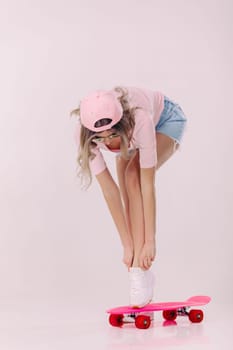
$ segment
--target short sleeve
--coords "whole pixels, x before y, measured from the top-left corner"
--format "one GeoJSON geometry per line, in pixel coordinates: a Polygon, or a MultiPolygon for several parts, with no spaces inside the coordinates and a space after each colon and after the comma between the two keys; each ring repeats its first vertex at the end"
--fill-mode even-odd
{"type": "MultiPolygon", "coordinates": [[[[106,167],[106,164],[103,156],[101,152],[98,147],[96,147],[92,149],[92,151],[95,155],[95,158],[89,161],[90,168],[93,175],[97,175],[103,171],[106,167]]],[[[79,151],[80,139],[81,124],[77,124],[74,136],[78,152],[79,151]]]]}
{"type": "Polygon", "coordinates": [[[101,173],[106,168],[106,164],[103,156],[101,152],[97,146],[96,148],[92,149],[92,151],[95,155],[95,158],[91,160],[90,159],[89,165],[90,163],[90,168],[93,175],[97,175],[101,173]]]}
{"type": "Polygon", "coordinates": [[[155,127],[152,116],[149,112],[141,110],[137,110],[135,117],[135,129],[133,135],[135,142],[137,148],[139,148],[139,152],[140,168],[148,168],[156,166],[157,162],[156,139],[155,127]]]}

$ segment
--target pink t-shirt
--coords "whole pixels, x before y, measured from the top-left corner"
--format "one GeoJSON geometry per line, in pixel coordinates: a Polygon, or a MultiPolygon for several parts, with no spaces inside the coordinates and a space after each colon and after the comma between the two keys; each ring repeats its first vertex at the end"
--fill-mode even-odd
{"type": "MultiPolygon", "coordinates": [[[[129,149],[135,148],[139,149],[139,159],[141,168],[148,168],[156,166],[157,161],[156,144],[155,127],[157,124],[164,107],[164,95],[160,92],[142,88],[130,87],[125,87],[128,92],[128,99],[130,107],[138,107],[142,108],[135,111],[135,126],[131,143],[129,149]]],[[[111,152],[116,152],[115,150],[111,151],[104,143],[100,143],[92,150],[96,157],[90,161],[90,168],[93,175],[97,175],[103,171],[106,167],[106,164],[101,150],[107,150],[111,152]]],[[[78,147],[79,147],[79,143],[81,126],[79,122],[75,132],[75,140],[78,147]]],[[[118,95],[120,93],[114,92],[118,95]]]]}

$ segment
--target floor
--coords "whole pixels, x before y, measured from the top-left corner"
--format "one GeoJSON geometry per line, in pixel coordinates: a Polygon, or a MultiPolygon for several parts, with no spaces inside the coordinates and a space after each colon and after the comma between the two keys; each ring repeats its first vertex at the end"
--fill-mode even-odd
{"type": "Polygon", "coordinates": [[[212,302],[207,306],[203,307],[205,318],[201,324],[193,324],[185,317],[178,318],[176,324],[164,322],[160,312],[155,313],[155,320],[150,328],[146,330],[136,329],[133,324],[128,324],[119,329],[108,325],[108,318],[103,305],[93,306],[87,310],[84,305],[81,309],[74,300],[51,300],[37,301],[33,300],[9,301],[4,300],[0,305],[0,350],[63,350],[94,349],[109,350],[170,349],[187,349],[191,350],[198,349],[224,350],[233,349],[233,305],[216,305],[212,302]]]}

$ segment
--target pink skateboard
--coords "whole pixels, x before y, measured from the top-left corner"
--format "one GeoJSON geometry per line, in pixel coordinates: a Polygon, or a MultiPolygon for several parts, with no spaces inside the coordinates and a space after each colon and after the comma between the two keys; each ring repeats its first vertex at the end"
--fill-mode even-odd
{"type": "Polygon", "coordinates": [[[109,323],[113,326],[117,327],[121,327],[124,323],[124,317],[129,314],[135,321],[135,325],[137,328],[144,329],[149,328],[151,323],[151,317],[146,314],[156,311],[163,311],[163,316],[165,320],[172,321],[176,319],[177,315],[182,316],[188,316],[190,321],[196,323],[200,323],[203,319],[204,315],[202,310],[193,309],[188,311],[189,308],[208,304],[212,299],[208,296],[194,296],[184,301],[178,302],[174,302],[152,303],[147,305],[142,308],[133,308],[128,306],[124,306],[113,308],[106,311],[109,313],[109,323]]]}

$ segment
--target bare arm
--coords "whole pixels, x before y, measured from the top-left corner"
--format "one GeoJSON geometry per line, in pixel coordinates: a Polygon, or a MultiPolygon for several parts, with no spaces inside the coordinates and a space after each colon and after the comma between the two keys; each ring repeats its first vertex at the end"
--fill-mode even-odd
{"type": "Polygon", "coordinates": [[[152,168],[141,168],[140,170],[141,188],[143,204],[144,212],[145,234],[145,242],[149,242],[155,240],[156,228],[156,204],[155,183],[154,185],[155,179],[155,169],[154,167],[152,168]]]}
{"type": "Polygon", "coordinates": [[[122,202],[119,189],[112,177],[108,169],[106,169],[96,176],[98,182],[101,188],[112,217],[119,233],[122,244],[125,247],[132,246],[132,242],[130,233],[128,232],[127,225],[122,202]]]}
{"type": "Polygon", "coordinates": [[[155,257],[156,251],[156,244],[155,240],[156,230],[156,199],[154,182],[155,174],[155,168],[149,168],[147,169],[141,168],[140,172],[141,182],[141,187],[143,206],[144,218],[145,238],[145,242],[142,250],[140,256],[139,260],[140,266],[146,268],[150,268],[151,264],[155,257]]]}

